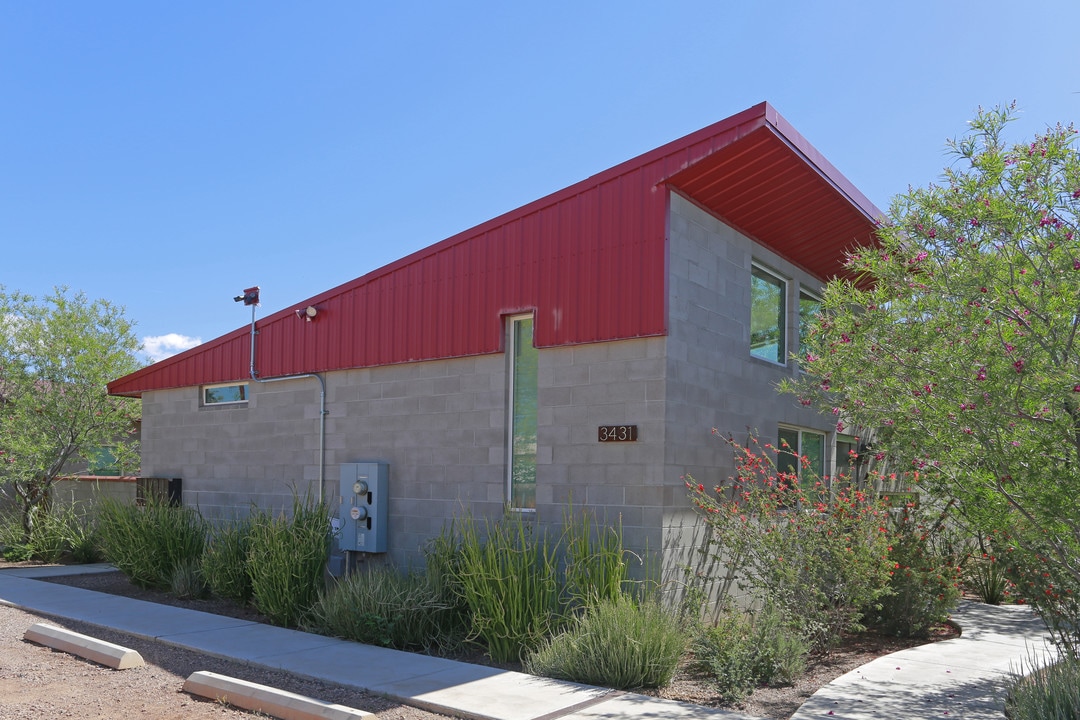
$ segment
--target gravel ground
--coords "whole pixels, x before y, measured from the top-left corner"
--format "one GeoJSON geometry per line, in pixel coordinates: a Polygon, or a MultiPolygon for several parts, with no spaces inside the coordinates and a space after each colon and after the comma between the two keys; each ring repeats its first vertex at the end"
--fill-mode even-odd
{"type": "Polygon", "coordinates": [[[79,718],[83,720],[114,720],[118,718],[153,718],[157,720],[197,720],[255,717],[250,713],[182,692],[183,683],[193,671],[211,671],[374,713],[382,720],[436,720],[444,716],[410,707],[352,688],[302,678],[286,673],[221,659],[85,624],[31,614],[0,604],[0,717],[4,720],[38,720],[46,718],[79,718]],[[147,664],[142,667],[118,671],[22,639],[26,630],[37,622],[45,622],[139,651],[147,664]]]}

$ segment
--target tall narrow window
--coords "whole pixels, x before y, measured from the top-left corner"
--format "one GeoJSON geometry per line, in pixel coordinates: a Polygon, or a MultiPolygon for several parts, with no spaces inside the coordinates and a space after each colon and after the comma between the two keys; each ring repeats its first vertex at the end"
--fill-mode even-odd
{"type": "Polygon", "coordinates": [[[509,334],[508,343],[510,382],[509,435],[508,448],[508,492],[511,509],[535,509],[536,468],[537,452],[537,407],[538,387],[537,366],[538,354],[533,341],[533,318],[529,316],[517,316],[509,319],[509,334]]]}
{"type": "Polygon", "coordinates": [[[800,356],[805,355],[805,349],[808,343],[810,328],[821,308],[821,300],[807,292],[801,290],[799,296],[799,351],[800,356]]]}
{"type": "Polygon", "coordinates": [[[751,291],[750,349],[753,356],[781,364],[785,364],[786,354],[785,340],[786,312],[786,282],[759,267],[752,266],[751,291]]]}

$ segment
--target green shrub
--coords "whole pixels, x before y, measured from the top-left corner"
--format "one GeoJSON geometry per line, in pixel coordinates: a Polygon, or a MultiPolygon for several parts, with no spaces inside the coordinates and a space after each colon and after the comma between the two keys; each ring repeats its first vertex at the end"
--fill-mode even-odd
{"type": "Polygon", "coordinates": [[[527,672],[543,676],[620,689],[662,687],[669,684],[687,647],[689,635],[674,616],[657,602],[649,601],[638,603],[628,597],[617,596],[596,602],[567,630],[553,638],[528,655],[524,663],[527,672]]]}
{"type": "Polygon", "coordinates": [[[251,580],[248,567],[248,555],[250,546],[251,523],[248,519],[216,526],[211,529],[209,540],[202,557],[202,574],[211,592],[217,596],[236,600],[246,604],[252,597],[251,580]]]}
{"type": "Polygon", "coordinates": [[[960,575],[951,558],[939,556],[930,540],[937,527],[942,527],[944,518],[932,522],[915,508],[906,508],[896,514],[891,521],[892,532],[888,558],[892,567],[890,571],[889,594],[882,596],[875,605],[866,608],[866,622],[885,633],[902,637],[927,638],[932,627],[947,620],[949,612],[955,608],[960,595],[959,584],[960,575]]]}
{"type": "Polygon", "coordinates": [[[444,601],[436,581],[421,573],[401,573],[391,567],[377,566],[354,574],[332,585],[319,597],[306,620],[306,626],[321,634],[377,645],[402,649],[425,649],[438,644],[453,631],[453,608],[444,601]]]}
{"type": "Polygon", "coordinates": [[[269,512],[259,511],[252,514],[247,563],[255,607],[274,624],[293,628],[300,622],[305,612],[313,606],[324,586],[324,571],[329,555],[330,522],[328,509],[322,504],[294,496],[291,518],[282,513],[276,516],[269,512]]]}
{"type": "Polygon", "coordinates": [[[1076,658],[1065,658],[1054,664],[1043,668],[1034,661],[1027,663],[1022,675],[1013,679],[1009,685],[1006,706],[1007,716],[1012,720],[1077,720],[1080,716],[1080,661],[1076,658]]]}
{"type": "Polygon", "coordinates": [[[482,639],[495,662],[519,661],[525,651],[536,647],[560,625],[559,588],[556,555],[545,539],[536,538],[532,524],[527,525],[519,513],[509,513],[501,521],[493,523],[485,521],[483,534],[471,516],[462,520],[456,539],[457,557],[453,562],[454,584],[468,609],[471,636],[482,639]]]}
{"type": "Polygon", "coordinates": [[[784,623],[780,613],[772,609],[763,609],[755,615],[750,615],[729,607],[722,611],[716,625],[700,628],[692,644],[696,666],[712,675],[718,691],[727,701],[736,702],[744,698],[758,685],[788,685],[804,672],[810,644],[784,623]]]}
{"type": "Polygon", "coordinates": [[[199,561],[206,542],[206,524],[196,509],[188,507],[174,507],[159,499],[149,498],[144,506],[123,503],[110,499],[103,500],[98,507],[98,529],[103,553],[106,559],[127,575],[132,582],[139,586],[169,591],[177,566],[199,561]]]}

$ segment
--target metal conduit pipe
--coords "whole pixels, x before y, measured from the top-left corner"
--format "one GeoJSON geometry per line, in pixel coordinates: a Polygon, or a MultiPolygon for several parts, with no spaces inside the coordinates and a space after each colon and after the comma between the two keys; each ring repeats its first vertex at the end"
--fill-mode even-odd
{"type": "Polygon", "coordinates": [[[320,375],[311,373],[264,378],[257,377],[255,362],[256,336],[256,314],[255,307],[253,303],[252,309],[250,352],[250,376],[253,381],[260,383],[269,383],[296,379],[311,378],[318,380],[320,387],[319,434],[318,501],[321,505],[323,501],[324,493],[325,450],[326,407],[326,386],[324,378],[320,375]]]}

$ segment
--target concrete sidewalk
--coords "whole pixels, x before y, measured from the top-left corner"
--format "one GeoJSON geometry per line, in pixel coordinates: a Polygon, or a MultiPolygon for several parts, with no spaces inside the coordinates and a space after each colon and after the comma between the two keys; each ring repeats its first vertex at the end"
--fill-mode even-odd
{"type": "Polygon", "coordinates": [[[826,717],[838,720],[863,720],[871,718],[959,718],[965,720],[999,720],[1004,717],[1005,686],[1013,673],[1032,661],[1044,664],[1057,656],[1044,625],[1027,606],[996,606],[964,601],[951,617],[961,629],[960,637],[897,652],[877,659],[840,677],[823,687],[803,704],[790,720],[806,720],[826,717]]]}
{"type": "Polygon", "coordinates": [[[0,602],[35,612],[80,621],[228,659],[235,659],[374,692],[416,707],[458,717],[498,720],[617,720],[673,718],[684,719],[747,720],[745,714],[572,683],[329,638],[323,636],[40,581],[35,578],[79,572],[101,572],[109,566],[11,568],[0,571],[0,602]]]}
{"type": "MultiPolygon", "coordinates": [[[[363,689],[397,699],[403,703],[453,716],[497,720],[621,720],[662,718],[747,720],[749,715],[665,700],[339,640],[307,633],[34,580],[45,576],[112,570],[109,566],[12,568],[0,571],[0,602],[33,611],[93,624],[220,657],[239,660],[363,689]]],[[[1054,658],[1044,626],[1025,606],[994,607],[965,601],[953,616],[963,634],[958,638],[893,653],[849,673],[820,689],[792,716],[792,720],[828,717],[850,720],[935,718],[942,717],[980,720],[1003,719],[1003,689],[1011,671],[1026,661],[1054,658]]]]}

